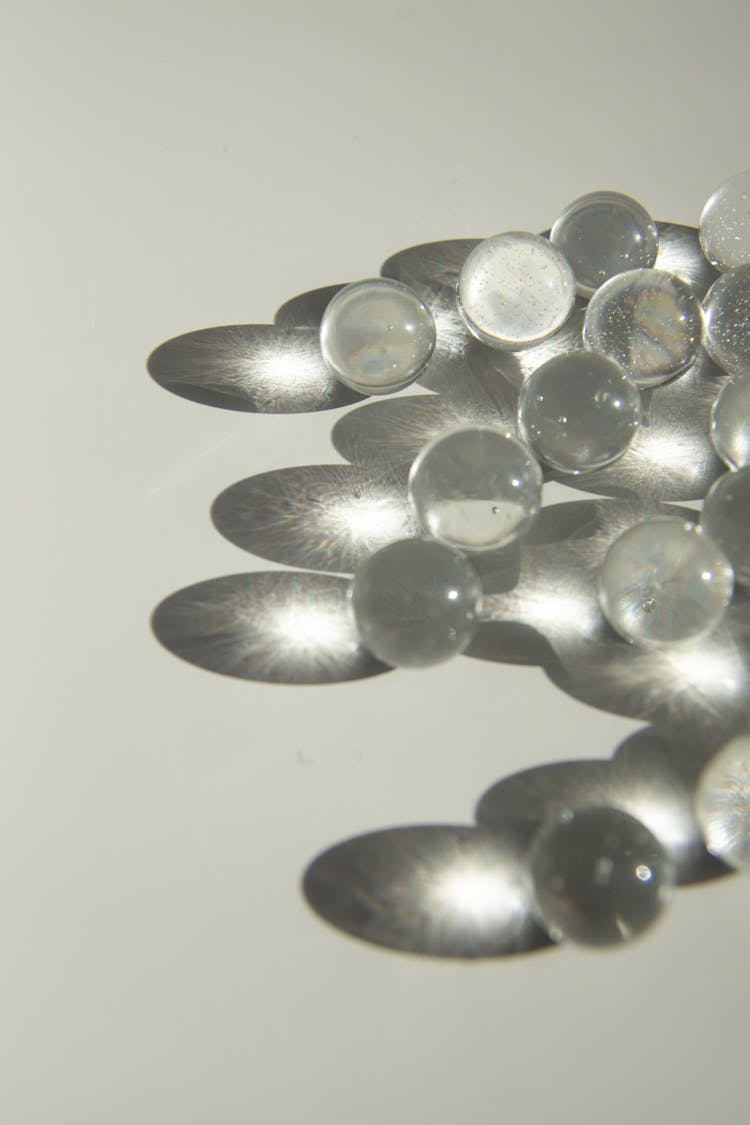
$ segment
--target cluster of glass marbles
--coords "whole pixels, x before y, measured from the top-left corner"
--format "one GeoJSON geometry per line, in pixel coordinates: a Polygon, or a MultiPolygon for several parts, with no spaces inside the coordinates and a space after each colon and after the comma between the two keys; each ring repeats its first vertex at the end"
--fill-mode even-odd
{"type": "MultiPolygon", "coordinates": [[[[515,351],[541,342],[559,330],[571,316],[577,297],[587,299],[581,347],[550,358],[527,377],[518,396],[518,438],[491,426],[459,426],[425,445],[411,467],[407,491],[422,536],[389,544],[361,563],[350,586],[350,606],[361,643],[386,665],[424,668],[461,652],[472,642],[481,618],[482,586],[470,556],[504,548],[527,533],[541,508],[543,464],[561,473],[578,474],[612,465],[629,450],[642,419],[641,391],[671,381],[690,369],[703,350],[729,376],[711,411],[711,440],[728,470],[708,491],[698,523],[658,516],[627,529],[612,543],[598,575],[598,600],[605,620],[624,640],[646,647],[676,645],[699,637],[718,625],[738,583],[750,589],[750,172],[731,178],[714,193],[703,210],[698,237],[706,259],[721,272],[702,302],[686,280],[655,267],[659,246],[658,227],[639,202],[616,192],[595,192],[577,199],[555,220],[549,237],[514,230],[481,241],[467,256],[456,286],[456,309],[471,334],[489,348],[515,351]]],[[[539,914],[552,936],[598,945],[622,941],[648,928],[669,898],[675,873],[665,849],[642,824],[617,809],[572,810],[542,830],[532,850],[530,867],[539,914]]],[[[416,380],[429,363],[438,339],[434,317],[418,295],[400,282],[377,278],[345,287],[329,302],[319,334],[323,358],[335,377],[359,393],[379,395],[400,390],[416,380]]],[[[696,809],[710,851],[732,865],[750,867],[750,738],[736,740],[710,764],[701,782],[696,809]]]]}

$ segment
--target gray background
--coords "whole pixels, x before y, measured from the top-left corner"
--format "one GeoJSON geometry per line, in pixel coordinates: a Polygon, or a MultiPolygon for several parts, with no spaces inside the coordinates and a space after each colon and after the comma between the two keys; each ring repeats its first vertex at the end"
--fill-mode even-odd
{"type": "Polygon", "coordinates": [[[738,878],[682,891],[667,921],[647,941],[609,957],[575,952],[474,964],[422,960],[354,942],[323,923],[302,902],[298,878],[313,854],[344,837],[393,824],[469,820],[476,796],[501,774],[555,758],[604,756],[641,724],[596,711],[557,691],[539,670],[462,659],[437,668],[335,686],[296,688],[232,681],[180,662],[155,643],[147,624],[154,605],[175,589],[217,575],[268,567],[219,537],[207,517],[212,499],[236,479],[288,465],[337,461],[328,439],[336,414],[255,417],[206,408],[166,394],[145,375],[145,356],[167,337],[208,325],[270,320],[279,303],[305,289],[373,274],[394,250],[432,239],[545,227],[574,196],[604,186],[631,192],[659,218],[695,224],[705,198],[724,177],[749,165],[746,5],[682,3],[354,4],[135,3],[3,3],[0,24],[5,147],[3,285],[5,645],[6,725],[0,784],[1,985],[0,1117],[10,1125],[380,1124],[522,1122],[746,1122],[747,889],[738,878]]]}

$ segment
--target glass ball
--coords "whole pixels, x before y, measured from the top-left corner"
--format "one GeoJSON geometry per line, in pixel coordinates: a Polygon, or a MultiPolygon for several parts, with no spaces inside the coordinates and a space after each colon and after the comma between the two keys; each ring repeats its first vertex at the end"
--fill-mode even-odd
{"type": "Polygon", "coordinates": [[[610,625],[626,640],[645,647],[669,645],[689,640],[709,631],[720,621],[733,593],[733,574],[731,564],[713,540],[695,525],[674,517],[655,517],[629,528],[614,541],[600,570],[598,588],[600,606],[610,625]]]}
{"type": "Polygon", "coordinates": [[[351,389],[366,395],[379,395],[397,391],[413,382],[428,363],[435,347],[436,331],[432,313],[413,291],[399,282],[386,279],[370,279],[346,286],[335,295],[326,308],[320,327],[320,342],[323,359],[334,376],[351,389]]]}
{"type": "Polygon", "coordinates": [[[551,230],[551,240],[563,253],[573,269],[579,293],[589,297],[607,280],[624,271],[637,268],[650,268],[656,260],[659,246],[657,226],[642,205],[627,195],[610,191],[597,191],[578,198],[559,215],[551,230]]]}
{"type": "Polygon", "coordinates": [[[714,482],[705,499],[700,521],[701,526],[726,555],[734,570],[736,582],[745,587],[750,586],[750,465],[733,472],[727,473],[714,482]]]}
{"type": "Polygon", "coordinates": [[[750,262],[750,170],[729,178],[715,191],[706,204],[701,215],[699,235],[701,246],[706,257],[713,265],[722,270],[736,267],[750,262]]]}
{"type": "Polygon", "coordinates": [[[719,456],[730,468],[737,469],[750,463],[750,369],[744,373],[733,378],[724,385],[713,406],[711,417],[711,437],[715,448],[719,456]]]}
{"type": "Polygon", "coordinates": [[[639,820],[616,808],[599,806],[567,811],[540,832],[531,850],[531,872],[538,913],[553,940],[568,939],[589,946],[611,946],[633,939],[652,926],[672,896],[675,879],[674,865],[660,842],[639,820]]]}
{"type": "Polygon", "coordinates": [[[604,354],[617,361],[640,387],[649,387],[663,383],[681,373],[694,361],[702,345],[703,321],[700,303],[688,284],[679,278],[664,271],[652,269],[636,269],[617,275],[600,287],[592,297],[586,312],[583,333],[585,347],[604,354]]]}
{"type": "Polygon", "coordinates": [[[732,867],[750,870],[750,737],[745,735],[734,738],[715,756],[702,773],[696,792],[695,806],[697,819],[703,833],[708,851],[732,867]]]}
{"type": "Polygon", "coordinates": [[[441,542],[465,551],[481,551],[498,549],[523,535],[534,521],[541,505],[542,472],[537,462],[519,441],[495,428],[465,426],[439,436],[424,447],[412,465],[408,487],[410,498],[423,531],[441,542]]]}
{"type": "Polygon", "coordinates": [[[732,376],[750,369],[750,264],[729,270],[722,274],[709,290],[704,300],[703,308],[705,319],[705,349],[713,361],[732,376]]]}
{"type": "Polygon", "coordinates": [[[476,631],[482,591],[479,579],[471,564],[456,551],[435,541],[408,539],[389,544],[365,560],[356,571],[349,590],[350,605],[361,642],[376,658],[389,665],[404,667],[424,667],[441,662],[461,652],[471,641],[476,631]]]}
{"type": "Polygon", "coordinates": [[[638,388],[617,363],[605,356],[592,352],[574,351],[550,359],[536,370],[523,384],[519,400],[519,423],[523,434],[539,458],[560,471],[574,473],[601,468],[615,461],[627,451],[635,435],[641,417],[641,396],[638,388]]]}
{"type": "Polygon", "coordinates": [[[470,331],[482,341],[494,348],[512,350],[533,344],[556,332],[568,318],[574,306],[576,286],[572,270],[562,253],[545,238],[528,232],[507,232],[484,240],[470,252],[460,273],[457,292],[458,307],[470,331]]]}

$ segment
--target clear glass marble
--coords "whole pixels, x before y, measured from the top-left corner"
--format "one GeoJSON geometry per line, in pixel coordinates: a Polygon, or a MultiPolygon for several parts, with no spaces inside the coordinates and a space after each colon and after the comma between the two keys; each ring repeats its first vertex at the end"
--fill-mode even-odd
{"type": "Polygon", "coordinates": [[[335,295],[326,308],[320,327],[320,342],[323,359],[333,375],[351,389],[366,395],[378,395],[392,393],[412,383],[426,366],[435,347],[436,333],[434,319],[430,311],[413,291],[399,282],[386,279],[370,279],[346,286],[335,295]]]}
{"type": "Polygon", "coordinates": [[[731,740],[709,763],[702,774],[696,792],[695,807],[697,819],[703,833],[708,851],[729,865],[739,869],[750,870],[750,736],[742,735],[731,740]]]}
{"type": "Polygon", "coordinates": [[[470,252],[460,273],[457,292],[458,307],[470,331],[486,344],[499,349],[513,350],[536,343],[558,330],[569,317],[575,302],[576,284],[572,269],[561,252],[545,238],[528,232],[507,232],[484,240],[470,252]]]}
{"type": "Polygon", "coordinates": [[[718,455],[732,470],[750,464],[750,369],[728,381],[722,388],[712,408],[711,421],[711,438],[718,455]]]}
{"type": "Polygon", "coordinates": [[[559,215],[551,230],[551,240],[563,253],[573,269],[579,292],[585,296],[591,296],[603,283],[619,273],[632,269],[652,267],[656,261],[659,245],[658,230],[650,215],[635,199],[620,193],[609,191],[597,191],[578,198],[559,215]]]}
{"type": "Polygon", "coordinates": [[[408,486],[409,496],[423,532],[444,543],[469,552],[498,549],[523,535],[534,521],[541,505],[542,471],[527,448],[514,438],[495,428],[465,426],[441,435],[425,446],[412,465],[408,486]]]}
{"type": "Polygon", "coordinates": [[[599,573],[598,590],[600,606],[610,625],[626,640],[645,647],[671,645],[695,638],[711,630],[721,619],[733,593],[733,574],[731,564],[719,547],[699,527],[675,517],[656,517],[633,526],[620,535],[611,546],[599,573]]]}
{"type": "Polygon", "coordinates": [[[531,852],[531,872],[538,913],[553,940],[568,939],[588,946],[601,947],[617,945],[637,937],[652,926],[672,897],[675,880],[675,868],[662,844],[639,820],[616,808],[598,806],[567,811],[542,830],[536,839],[531,852]]]}
{"type": "Polygon", "coordinates": [[[637,269],[620,274],[603,284],[592,297],[586,312],[583,334],[585,348],[607,355],[622,365],[633,380],[641,387],[649,387],[668,381],[683,372],[694,361],[701,347],[703,334],[703,319],[700,303],[688,284],[674,275],[656,269],[637,269]]]}
{"type": "Polygon", "coordinates": [[[699,234],[701,246],[707,259],[720,270],[733,268],[750,262],[750,170],[729,178],[715,191],[706,204],[701,215],[699,234]]]}
{"type": "Polygon", "coordinates": [[[350,605],[361,642],[376,658],[389,665],[403,667],[424,667],[444,661],[462,651],[471,641],[477,628],[482,591],[479,579],[472,565],[458,552],[436,541],[409,539],[389,544],[365,560],[356,571],[349,590],[350,605]]]}
{"type": "Polygon", "coordinates": [[[540,460],[564,472],[574,473],[601,468],[615,461],[627,451],[635,435],[641,416],[641,398],[639,389],[616,362],[603,355],[579,350],[551,358],[530,375],[522,387],[519,399],[519,425],[524,436],[540,460]]]}
{"type": "Polygon", "coordinates": [[[750,264],[728,270],[711,286],[704,300],[703,307],[705,319],[705,349],[717,365],[733,376],[750,369],[750,264]]]}
{"type": "Polygon", "coordinates": [[[744,587],[750,587],[750,465],[735,471],[727,473],[714,482],[705,498],[700,522],[703,529],[722,550],[733,566],[736,582],[744,587]]]}

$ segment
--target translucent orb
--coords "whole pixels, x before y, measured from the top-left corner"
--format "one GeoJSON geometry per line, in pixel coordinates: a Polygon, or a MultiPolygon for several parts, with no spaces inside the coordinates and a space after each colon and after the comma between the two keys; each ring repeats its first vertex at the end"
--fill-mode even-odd
{"type": "Polygon", "coordinates": [[[713,484],[705,499],[700,521],[701,526],[726,555],[733,567],[737,583],[745,587],[750,586],[750,465],[733,472],[726,473],[713,484]]]}
{"type": "Polygon", "coordinates": [[[437,540],[465,551],[480,551],[498,549],[523,535],[534,521],[541,505],[542,472],[537,462],[519,441],[495,428],[466,426],[441,435],[425,446],[412,465],[408,485],[409,495],[422,529],[437,540]]]}
{"type": "Polygon", "coordinates": [[[730,468],[737,469],[750,463],[750,370],[733,378],[724,385],[713,406],[711,418],[711,438],[718,454],[730,468]]]}
{"type": "Polygon", "coordinates": [[[705,839],[708,851],[734,868],[750,870],[750,737],[745,735],[733,739],[713,758],[702,774],[696,793],[695,805],[697,818],[705,839]]]}
{"type": "Polygon", "coordinates": [[[675,879],[673,863],[659,840],[639,821],[618,809],[607,807],[591,807],[574,811],[568,810],[539,833],[531,852],[531,873],[539,915],[553,940],[568,939],[589,946],[616,945],[639,936],[654,923],[672,896],[675,879]]]}
{"type": "Polygon", "coordinates": [[[335,295],[326,308],[320,327],[320,343],[324,361],[334,376],[353,390],[368,395],[386,394],[399,390],[413,382],[428,363],[434,349],[436,338],[435,322],[430,311],[413,291],[399,282],[385,279],[371,279],[346,286],[335,295]]]}
{"type": "Polygon", "coordinates": [[[518,349],[537,342],[552,334],[564,324],[574,307],[576,286],[572,270],[562,253],[545,238],[528,232],[508,232],[486,239],[470,252],[460,273],[457,294],[459,310],[471,332],[486,344],[499,349],[518,349]]]}
{"type": "Polygon", "coordinates": [[[713,540],[695,525],[673,517],[658,517],[635,525],[617,538],[610,548],[599,574],[598,592],[601,609],[612,627],[627,640],[645,647],[670,645],[691,639],[709,631],[720,621],[733,593],[733,576],[731,564],[713,540]]]}
{"type": "Polygon", "coordinates": [[[592,352],[574,351],[550,359],[531,374],[522,387],[519,400],[519,423],[524,436],[540,459],[559,470],[573,473],[600,468],[615,461],[628,450],[637,429],[641,414],[641,396],[638,388],[619,365],[605,356],[592,352]]]}
{"type": "Polygon", "coordinates": [[[647,211],[637,201],[626,195],[610,191],[598,191],[579,197],[563,211],[553,225],[550,237],[553,244],[561,250],[570,264],[575,275],[579,293],[590,297],[603,283],[621,272],[637,268],[650,268],[656,260],[659,245],[658,229],[647,211]]]}
{"type": "Polygon", "coordinates": [[[720,276],[707,293],[703,305],[705,320],[705,348],[709,355],[723,370],[733,375],[747,371],[750,367],[750,264],[729,270],[720,276]]]}
{"type": "Polygon", "coordinates": [[[750,262],[750,170],[734,176],[722,184],[709,199],[702,212],[699,235],[701,246],[706,257],[713,265],[722,270],[736,267],[750,262]]]}
{"type": "Polygon", "coordinates": [[[378,659],[387,664],[403,667],[424,667],[441,662],[462,651],[471,641],[476,631],[482,590],[479,579],[471,564],[456,551],[435,541],[408,539],[389,544],[365,560],[357,569],[349,590],[350,604],[362,644],[378,659]]]}
{"type": "Polygon", "coordinates": [[[688,284],[679,278],[664,271],[652,269],[637,269],[620,274],[603,284],[591,298],[584,321],[584,343],[586,348],[605,354],[622,365],[633,380],[641,387],[658,385],[680,374],[694,361],[702,345],[703,321],[700,303],[688,284]]]}

